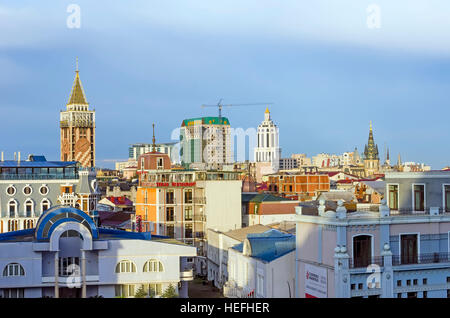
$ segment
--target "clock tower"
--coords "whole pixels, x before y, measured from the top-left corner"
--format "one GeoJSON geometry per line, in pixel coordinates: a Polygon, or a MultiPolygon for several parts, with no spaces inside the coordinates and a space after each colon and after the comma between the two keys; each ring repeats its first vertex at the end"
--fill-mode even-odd
{"type": "Polygon", "coordinates": [[[95,167],[95,110],[90,110],[84,92],[79,75],[78,64],[78,58],[75,77],[68,103],[65,111],[60,111],[61,155],[61,161],[78,161],[84,167],[95,167]]]}

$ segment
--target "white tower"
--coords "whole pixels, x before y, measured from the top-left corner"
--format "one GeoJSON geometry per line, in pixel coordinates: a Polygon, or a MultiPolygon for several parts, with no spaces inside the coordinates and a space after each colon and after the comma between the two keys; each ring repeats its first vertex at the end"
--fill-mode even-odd
{"type": "Polygon", "coordinates": [[[273,122],[270,117],[270,113],[268,107],[265,112],[265,117],[263,122],[258,126],[257,139],[257,146],[255,149],[255,156],[254,160],[257,162],[272,162],[278,166],[281,155],[281,149],[279,146],[279,135],[278,128],[273,122]]]}

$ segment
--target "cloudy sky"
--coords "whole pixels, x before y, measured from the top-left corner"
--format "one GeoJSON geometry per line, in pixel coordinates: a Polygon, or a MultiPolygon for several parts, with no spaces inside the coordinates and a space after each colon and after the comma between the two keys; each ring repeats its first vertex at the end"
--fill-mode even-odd
{"type": "MultiPolygon", "coordinates": [[[[321,152],[338,153],[363,149],[368,137],[369,121],[373,121],[375,140],[383,156],[385,145],[390,148],[391,157],[396,162],[398,154],[406,161],[425,162],[438,169],[450,164],[449,130],[450,76],[450,2],[443,0],[400,0],[394,1],[334,0],[238,0],[216,1],[207,0],[121,1],[10,1],[0,0],[0,149],[10,159],[14,152],[44,154],[50,159],[59,160],[59,111],[65,109],[74,77],[75,57],[79,57],[80,76],[90,105],[96,110],[97,165],[112,168],[112,161],[127,158],[129,143],[151,142],[151,124],[155,121],[158,142],[171,141],[171,133],[186,118],[218,114],[216,108],[204,109],[199,105],[216,103],[221,97],[227,103],[273,102],[270,114],[279,128],[283,157],[295,153],[306,153],[309,157],[321,152]],[[67,9],[72,3],[80,7],[80,28],[68,28],[73,12],[67,9]],[[374,20],[373,4],[380,9],[379,28],[368,27],[374,20]]],[[[225,108],[224,113],[235,128],[255,128],[264,118],[264,106],[225,108]]]]}

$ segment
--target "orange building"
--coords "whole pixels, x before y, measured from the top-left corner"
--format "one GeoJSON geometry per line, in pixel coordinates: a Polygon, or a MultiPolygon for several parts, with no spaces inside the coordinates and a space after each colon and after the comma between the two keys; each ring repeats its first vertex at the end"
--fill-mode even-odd
{"type": "Polygon", "coordinates": [[[283,173],[281,174],[276,174],[268,176],[268,192],[278,193],[285,197],[289,197],[300,200],[307,200],[315,196],[320,192],[325,192],[330,190],[330,182],[328,174],[299,174],[283,173]]]}

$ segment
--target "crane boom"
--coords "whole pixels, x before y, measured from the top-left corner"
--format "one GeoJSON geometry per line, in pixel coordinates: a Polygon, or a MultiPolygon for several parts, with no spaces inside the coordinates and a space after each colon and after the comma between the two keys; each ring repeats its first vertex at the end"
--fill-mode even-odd
{"type": "Polygon", "coordinates": [[[218,103],[214,105],[209,104],[211,105],[205,104],[201,105],[202,108],[207,107],[218,107],[219,113],[219,118],[223,117],[222,116],[222,107],[240,106],[244,106],[261,105],[270,105],[274,103],[250,103],[232,104],[222,104],[222,99],[220,99],[218,103]]]}

